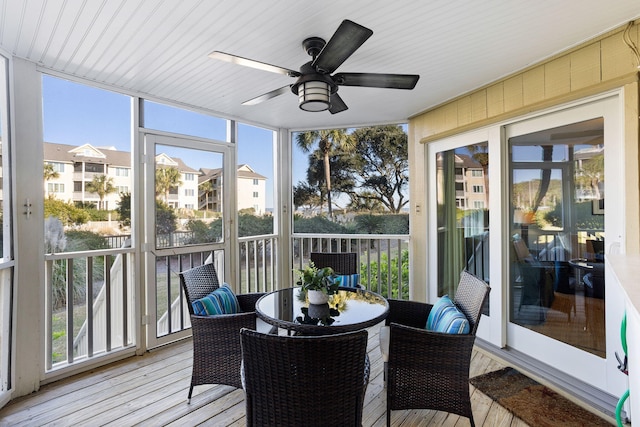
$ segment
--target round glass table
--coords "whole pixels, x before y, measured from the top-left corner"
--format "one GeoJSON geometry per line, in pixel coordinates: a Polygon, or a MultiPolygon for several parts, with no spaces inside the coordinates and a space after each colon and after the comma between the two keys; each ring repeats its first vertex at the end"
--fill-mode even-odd
{"type": "Polygon", "coordinates": [[[336,294],[330,296],[327,304],[309,304],[306,292],[297,287],[274,291],[263,296],[256,302],[256,313],[258,317],[267,323],[286,330],[294,331],[303,335],[323,335],[334,334],[359,330],[375,325],[388,317],[389,305],[385,298],[373,292],[356,288],[340,288],[336,294]]]}

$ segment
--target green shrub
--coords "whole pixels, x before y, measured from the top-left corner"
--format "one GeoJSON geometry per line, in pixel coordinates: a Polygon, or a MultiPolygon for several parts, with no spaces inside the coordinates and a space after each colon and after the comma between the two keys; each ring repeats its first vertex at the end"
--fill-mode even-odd
{"type": "Polygon", "coordinates": [[[221,241],[222,231],[222,223],[221,219],[217,219],[208,224],[207,224],[201,220],[189,220],[185,226],[193,235],[186,241],[186,244],[195,244],[221,241]]]}
{"type": "MultiPolygon", "coordinates": [[[[378,274],[378,261],[372,261],[369,266],[370,276],[367,276],[367,265],[362,262],[360,267],[361,281],[364,283],[371,282],[371,287],[377,291],[378,279],[380,278],[380,293],[385,296],[389,295],[388,290],[389,265],[387,252],[380,255],[380,277],[378,274]]],[[[398,299],[409,299],[409,293],[408,285],[409,275],[409,250],[402,250],[401,254],[400,275],[401,281],[403,285],[402,290],[402,296],[399,291],[398,262],[398,257],[391,258],[391,298],[398,299]]]]}
{"type": "MultiPolygon", "coordinates": [[[[106,239],[98,234],[89,231],[73,230],[67,230],[65,234],[66,246],[63,251],[67,252],[86,251],[104,249],[109,247],[106,239]]],[[[67,305],[67,278],[68,260],[57,260],[53,262],[52,292],[51,299],[54,310],[62,308],[67,305]]],[[[84,258],[78,258],[73,260],[73,295],[74,303],[80,303],[84,300],[86,295],[87,271],[87,260],[84,258]]],[[[92,273],[94,282],[99,282],[103,280],[104,276],[104,257],[100,256],[93,259],[93,269],[92,273]]]]}
{"type": "Polygon", "coordinates": [[[353,234],[353,232],[350,233],[347,227],[332,221],[323,216],[314,216],[316,217],[306,218],[294,217],[294,232],[299,233],[314,233],[337,234],[353,234]]]}
{"type": "Polygon", "coordinates": [[[177,227],[176,222],[177,218],[174,209],[165,203],[157,199],[156,200],[156,235],[165,235],[170,234],[176,231],[177,227]]]}
{"type": "Polygon", "coordinates": [[[66,226],[84,224],[90,220],[90,215],[83,209],[78,208],[74,204],[61,201],[51,197],[49,197],[44,200],[44,217],[47,218],[51,216],[59,219],[66,226]]]}
{"type": "Polygon", "coordinates": [[[269,215],[265,215],[260,217],[247,213],[240,213],[238,216],[238,232],[239,237],[273,234],[273,216],[269,215]]]}

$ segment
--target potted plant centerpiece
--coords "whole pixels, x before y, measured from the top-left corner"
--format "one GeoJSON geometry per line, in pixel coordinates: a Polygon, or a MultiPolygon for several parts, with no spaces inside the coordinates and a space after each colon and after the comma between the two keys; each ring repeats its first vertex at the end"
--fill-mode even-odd
{"type": "Polygon", "coordinates": [[[303,269],[297,270],[299,277],[297,283],[307,294],[310,304],[326,304],[328,301],[328,296],[337,292],[339,284],[336,280],[337,275],[335,275],[333,269],[329,267],[317,268],[313,262],[309,262],[308,266],[303,269]]]}

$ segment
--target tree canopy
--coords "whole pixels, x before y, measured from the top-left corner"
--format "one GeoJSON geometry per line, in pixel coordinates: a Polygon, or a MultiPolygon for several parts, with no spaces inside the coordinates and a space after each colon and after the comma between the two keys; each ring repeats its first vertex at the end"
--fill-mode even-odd
{"type": "Polygon", "coordinates": [[[407,189],[409,180],[408,167],[408,146],[407,135],[400,126],[390,125],[356,129],[352,134],[355,144],[349,171],[352,178],[356,185],[349,193],[353,204],[356,200],[358,205],[370,205],[374,207],[380,202],[389,212],[399,213],[409,201],[405,193],[407,189]]]}
{"type": "Polygon", "coordinates": [[[344,129],[305,132],[297,135],[296,140],[299,147],[309,154],[306,182],[300,182],[294,189],[294,203],[296,207],[307,207],[311,209],[323,206],[323,200],[327,198],[329,218],[332,218],[333,210],[336,205],[334,201],[341,195],[346,195],[349,200],[348,208],[352,211],[380,212],[387,211],[398,213],[409,203],[406,193],[408,185],[408,156],[407,135],[400,126],[389,125],[360,128],[348,134],[344,129]]]}
{"type": "Polygon", "coordinates": [[[155,173],[155,186],[156,196],[160,195],[164,195],[164,203],[168,202],[169,197],[169,193],[172,188],[180,186],[182,184],[180,171],[174,167],[157,167],[155,173]]]}
{"type": "Polygon", "coordinates": [[[116,188],[113,183],[113,178],[105,175],[95,175],[91,181],[87,183],[85,188],[88,192],[97,194],[100,200],[100,203],[98,209],[103,209],[105,195],[116,192],[116,188]]]}

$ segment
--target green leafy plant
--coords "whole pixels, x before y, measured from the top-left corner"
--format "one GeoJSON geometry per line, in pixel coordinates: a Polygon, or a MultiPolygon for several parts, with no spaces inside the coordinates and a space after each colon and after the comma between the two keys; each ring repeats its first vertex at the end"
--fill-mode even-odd
{"type": "Polygon", "coordinates": [[[313,290],[323,291],[322,292],[327,295],[331,295],[337,292],[339,284],[336,280],[337,275],[335,275],[333,269],[329,267],[319,268],[316,267],[313,262],[309,262],[308,266],[303,269],[296,270],[299,276],[297,283],[304,291],[313,290]]]}

